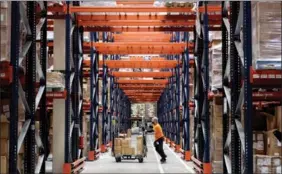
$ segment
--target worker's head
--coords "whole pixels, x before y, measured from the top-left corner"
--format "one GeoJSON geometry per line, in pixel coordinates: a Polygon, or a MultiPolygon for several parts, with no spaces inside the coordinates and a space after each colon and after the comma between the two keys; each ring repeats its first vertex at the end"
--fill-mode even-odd
{"type": "Polygon", "coordinates": [[[158,118],[157,117],[153,117],[152,120],[152,122],[154,125],[158,123],[158,118]]]}

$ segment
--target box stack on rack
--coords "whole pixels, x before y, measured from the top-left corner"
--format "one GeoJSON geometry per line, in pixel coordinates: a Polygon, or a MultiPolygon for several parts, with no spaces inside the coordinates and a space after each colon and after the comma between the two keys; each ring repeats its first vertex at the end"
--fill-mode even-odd
{"type": "Polygon", "coordinates": [[[216,90],[222,87],[222,55],[221,44],[222,46],[221,40],[213,40],[212,43],[212,47],[210,53],[210,58],[209,60],[211,65],[210,68],[210,83],[212,90],[216,90]]]}
{"type": "Polygon", "coordinates": [[[255,165],[254,169],[255,173],[281,173],[281,157],[277,156],[258,155],[257,156],[256,154],[254,162],[255,164],[255,165]]]}
{"type": "Polygon", "coordinates": [[[223,145],[222,135],[223,131],[222,120],[222,116],[223,104],[218,101],[217,100],[218,97],[215,97],[213,102],[212,109],[212,114],[213,112],[210,122],[211,120],[211,156],[213,171],[215,173],[222,173],[223,171],[223,162],[222,160],[223,154],[222,143],[223,145]]]}
{"type": "Polygon", "coordinates": [[[281,174],[281,157],[282,153],[281,138],[281,106],[279,106],[275,108],[274,114],[267,113],[263,112],[263,115],[266,116],[266,122],[265,126],[260,129],[263,129],[267,131],[254,131],[253,134],[253,141],[254,167],[254,171],[257,173],[280,173],[278,172],[279,170],[281,174]]]}
{"type": "Polygon", "coordinates": [[[9,20],[9,13],[10,7],[9,9],[9,4],[10,3],[1,1],[0,4],[0,33],[1,38],[0,53],[0,61],[7,60],[9,60],[9,54],[10,37],[9,20]]]}
{"type": "Polygon", "coordinates": [[[252,30],[253,38],[252,36],[253,48],[253,64],[256,69],[281,69],[281,11],[281,2],[252,2],[252,30]]]}
{"type": "MultiPolygon", "coordinates": [[[[1,129],[0,140],[0,144],[1,166],[1,171],[0,173],[7,173],[8,171],[9,153],[9,121],[8,121],[6,116],[5,115],[1,115],[0,118],[1,129]]],[[[17,166],[20,171],[23,171],[24,146],[24,144],[22,144],[18,156],[18,166],[17,166]]],[[[22,129],[23,123],[23,122],[19,122],[18,125],[18,133],[19,135],[22,129]]]]}

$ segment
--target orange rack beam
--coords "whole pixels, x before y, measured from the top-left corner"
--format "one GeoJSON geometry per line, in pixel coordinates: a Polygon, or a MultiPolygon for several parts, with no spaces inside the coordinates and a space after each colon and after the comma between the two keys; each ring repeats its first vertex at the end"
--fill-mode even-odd
{"type": "Polygon", "coordinates": [[[162,78],[171,77],[173,75],[172,72],[112,72],[111,75],[115,77],[153,77],[162,78]]]}
{"type": "Polygon", "coordinates": [[[168,80],[117,80],[117,83],[122,84],[167,84],[168,82],[168,80]]]}
{"type": "MultiPolygon", "coordinates": [[[[97,27],[85,26],[83,31],[92,32],[98,31],[103,32],[158,32],[181,31],[193,31],[194,29],[195,28],[191,26],[189,27],[110,27],[106,26],[102,27],[97,27]]],[[[219,26],[209,26],[209,30],[212,31],[221,31],[221,27],[219,26]]],[[[53,31],[54,30],[53,27],[47,27],[48,32],[49,31],[53,31]]]]}
{"type": "MultiPolygon", "coordinates": [[[[186,13],[190,12],[194,12],[192,7],[185,8],[181,8],[177,7],[176,8],[160,7],[150,7],[146,6],[142,7],[124,6],[110,7],[82,7],[70,6],[70,12],[93,12],[91,13],[98,12],[131,12],[135,13],[142,12],[150,13],[159,12],[168,12],[166,13],[173,12],[186,12],[186,13]]],[[[53,9],[51,8],[48,9],[51,13],[53,9]]],[[[212,10],[214,10],[214,8],[210,8],[210,12],[212,10]]]]}
{"type": "Polygon", "coordinates": [[[134,88],[141,89],[163,89],[167,86],[162,84],[160,85],[146,85],[142,84],[130,85],[121,84],[120,83],[119,88],[124,89],[136,89],[134,88]]]}
{"type": "MultiPolygon", "coordinates": [[[[168,21],[150,20],[143,20],[145,21],[137,20],[123,20],[105,21],[94,21],[90,20],[92,21],[79,21],[78,24],[82,26],[101,26],[99,27],[108,26],[112,27],[117,26],[153,26],[160,26],[164,27],[171,26],[191,26],[195,25],[195,21],[168,21]]],[[[219,22],[215,23],[213,24],[219,24],[219,22]]]]}
{"type": "MultiPolygon", "coordinates": [[[[94,41],[93,46],[98,49],[101,48],[108,48],[115,47],[119,46],[120,47],[124,46],[129,48],[136,47],[140,47],[144,46],[149,47],[162,47],[169,46],[177,48],[186,48],[184,47],[188,44],[184,43],[180,43],[164,42],[149,42],[145,43],[141,42],[111,42],[105,43],[99,42],[95,42],[94,41]]],[[[89,45],[87,46],[91,47],[91,42],[87,42],[86,41],[85,46],[89,45]]],[[[189,48],[190,47],[192,47],[195,45],[192,43],[188,43],[189,48]]]]}
{"type": "Polygon", "coordinates": [[[134,90],[130,89],[126,89],[128,90],[123,90],[126,94],[137,93],[160,93],[164,90],[159,89],[157,90],[146,90],[142,89],[144,90],[136,89],[134,90]]]}
{"type": "Polygon", "coordinates": [[[145,35],[138,34],[134,35],[129,35],[117,34],[113,36],[115,42],[132,42],[136,41],[141,42],[170,42],[171,38],[171,35],[166,34],[150,35],[149,36],[145,35]]]}
{"type": "MultiPolygon", "coordinates": [[[[183,15],[184,14],[176,15],[167,15],[149,14],[143,14],[141,15],[137,14],[133,15],[121,14],[115,15],[111,15],[105,14],[107,15],[77,15],[77,19],[80,20],[86,20],[91,21],[89,20],[97,21],[116,20],[158,20],[162,21],[167,20],[174,20],[172,21],[179,20],[194,20],[196,19],[196,15],[195,14],[183,15]]],[[[212,21],[216,20],[220,21],[221,17],[221,15],[219,14],[211,14],[207,17],[209,17],[209,21],[212,20],[212,21]]],[[[56,17],[54,16],[48,16],[49,18],[47,19],[51,19],[56,17]]]]}
{"type": "MultiPolygon", "coordinates": [[[[184,7],[186,8],[178,7],[174,7],[170,8],[166,7],[159,7],[137,6],[138,7],[131,6],[127,6],[107,7],[97,7],[99,6],[93,7],[89,7],[83,6],[85,7],[70,6],[69,10],[73,13],[76,12],[124,12],[131,12],[135,13],[142,12],[150,13],[159,12],[165,12],[169,13],[172,12],[191,13],[195,13],[194,12],[192,7],[184,7]]],[[[66,7],[65,5],[63,6],[49,6],[47,9],[48,12],[53,12],[51,13],[58,12],[66,12],[66,7]]],[[[208,12],[221,12],[221,6],[219,5],[209,5],[207,9],[208,12]]],[[[203,12],[206,10],[202,7],[200,7],[198,12],[203,12]]]]}
{"type": "Polygon", "coordinates": [[[172,68],[176,67],[176,66],[178,62],[177,60],[167,60],[163,61],[153,60],[147,61],[145,60],[141,61],[135,60],[137,61],[129,60],[131,61],[123,60],[107,60],[103,61],[99,61],[99,66],[102,67],[104,63],[108,68],[151,68],[149,69],[156,68],[172,68]]]}
{"type": "Polygon", "coordinates": [[[128,96],[160,96],[160,93],[124,93],[128,96]]]}

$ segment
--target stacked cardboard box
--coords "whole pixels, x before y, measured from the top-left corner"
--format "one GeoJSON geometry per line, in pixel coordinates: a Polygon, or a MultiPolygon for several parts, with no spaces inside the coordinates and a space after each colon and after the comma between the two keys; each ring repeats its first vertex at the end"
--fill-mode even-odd
{"type": "Polygon", "coordinates": [[[132,134],[131,129],[128,129],[127,132],[127,137],[129,137],[130,138],[132,134]]]}
{"type": "MultiPolygon", "coordinates": [[[[0,149],[1,163],[1,173],[7,173],[8,171],[9,150],[9,121],[8,121],[6,116],[5,115],[1,115],[0,118],[0,124],[1,129],[0,138],[0,145],[1,151],[0,149]]],[[[23,169],[23,162],[22,164],[24,149],[24,144],[22,144],[22,145],[19,152],[18,159],[18,168],[21,172],[23,169]]],[[[19,122],[18,127],[18,134],[21,132],[22,128],[23,122],[19,122]]]]}
{"type": "Polygon", "coordinates": [[[280,2],[271,2],[252,2],[252,33],[253,37],[252,38],[253,58],[254,64],[257,69],[281,69],[281,11],[281,6],[280,2]]]}
{"type": "Polygon", "coordinates": [[[277,117],[277,121],[276,124],[277,128],[281,133],[282,131],[282,106],[279,106],[275,108],[275,117],[277,117]]]}
{"type": "Polygon", "coordinates": [[[223,128],[222,123],[222,116],[223,104],[222,106],[215,98],[213,102],[212,112],[211,125],[212,125],[211,134],[211,155],[213,172],[216,173],[222,173],[223,171],[222,165],[218,165],[222,163],[223,157],[223,152],[222,145],[223,147],[222,132],[223,128]]]}
{"type": "Polygon", "coordinates": [[[115,138],[114,141],[114,146],[115,154],[120,155],[122,153],[121,144],[122,139],[120,138],[115,138]]]}
{"type": "Polygon", "coordinates": [[[135,148],[131,147],[131,138],[115,138],[114,142],[114,146],[115,154],[118,155],[135,155],[135,148]]]}
{"type": "Polygon", "coordinates": [[[276,129],[268,131],[265,134],[267,138],[266,137],[267,141],[266,148],[267,155],[277,156],[281,156],[282,155],[282,151],[281,140],[280,140],[275,136],[280,132],[276,129]]]}
{"type": "Polygon", "coordinates": [[[144,146],[143,143],[143,136],[137,136],[137,150],[136,154],[138,155],[142,155],[143,153],[144,146]]]}
{"type": "Polygon", "coordinates": [[[265,155],[265,143],[264,132],[254,131],[253,134],[253,154],[256,154],[265,155]]]}
{"type": "Polygon", "coordinates": [[[5,60],[9,60],[9,55],[10,35],[9,19],[10,3],[6,2],[0,2],[0,6],[1,10],[0,11],[0,17],[1,15],[0,22],[1,41],[0,52],[0,59],[1,61],[5,60]]]}
{"type": "Polygon", "coordinates": [[[257,154],[254,158],[254,173],[281,173],[281,155],[280,157],[278,156],[259,155],[258,156],[257,154]]]}

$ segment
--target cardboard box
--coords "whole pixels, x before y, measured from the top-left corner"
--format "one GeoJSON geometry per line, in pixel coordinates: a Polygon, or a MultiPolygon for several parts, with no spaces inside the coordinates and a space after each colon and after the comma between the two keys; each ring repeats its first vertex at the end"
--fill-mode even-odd
{"type": "Polygon", "coordinates": [[[8,139],[9,137],[9,123],[7,122],[1,122],[0,125],[1,123],[0,127],[1,125],[1,129],[0,138],[3,139],[8,139]]]}
{"type": "Polygon", "coordinates": [[[277,118],[277,127],[280,132],[282,132],[282,107],[280,106],[278,107],[276,107],[275,110],[275,115],[277,118]]]}
{"type": "Polygon", "coordinates": [[[214,101],[213,106],[213,116],[216,117],[222,117],[223,105],[216,105],[214,101]]]}
{"type": "Polygon", "coordinates": [[[7,163],[8,163],[7,158],[6,156],[1,156],[1,160],[0,158],[1,162],[1,171],[0,172],[3,173],[8,173],[8,171],[7,166],[8,168],[7,163]]]}
{"type": "Polygon", "coordinates": [[[278,128],[277,125],[277,117],[273,115],[274,116],[269,115],[268,117],[267,115],[267,130],[277,129],[278,128]]]}
{"type": "Polygon", "coordinates": [[[143,140],[143,136],[137,136],[137,153],[136,151],[137,155],[139,155],[143,154],[143,147],[144,149],[143,140]]]}
{"type": "Polygon", "coordinates": [[[132,134],[131,129],[128,129],[127,132],[127,137],[131,137],[132,134]]]}
{"type": "Polygon", "coordinates": [[[215,128],[219,128],[222,129],[223,127],[222,121],[222,117],[216,116],[212,118],[212,124],[214,125],[211,125],[215,128]]]}
{"type": "Polygon", "coordinates": [[[115,154],[122,154],[122,147],[120,146],[115,146],[114,148],[115,154]]]}
{"type": "Polygon", "coordinates": [[[222,137],[213,137],[212,140],[212,142],[214,146],[214,150],[222,150],[223,146],[223,142],[222,137]]]}
{"type": "Polygon", "coordinates": [[[7,139],[0,139],[1,143],[0,141],[0,149],[1,147],[0,151],[0,155],[4,155],[4,156],[8,155],[9,151],[9,140],[7,139]]]}
{"type": "Polygon", "coordinates": [[[114,145],[117,146],[121,146],[122,145],[121,141],[122,143],[122,139],[120,138],[115,138],[114,141],[114,145]]]}
{"type": "Polygon", "coordinates": [[[265,143],[264,132],[254,131],[253,134],[253,152],[254,156],[256,154],[265,155],[265,143]]]}
{"type": "Polygon", "coordinates": [[[276,156],[260,155],[255,155],[254,158],[254,169],[255,169],[254,173],[276,173],[277,167],[279,170],[279,166],[281,166],[281,157],[276,156]]]}
{"type": "Polygon", "coordinates": [[[10,112],[10,99],[4,99],[0,100],[0,114],[7,115],[5,114],[10,112]]]}
{"type": "Polygon", "coordinates": [[[267,155],[281,156],[282,154],[282,150],[281,141],[278,140],[274,134],[277,129],[273,129],[275,130],[268,131],[266,132],[267,142],[266,140],[267,144],[266,143],[267,147],[266,149],[267,155]]]}
{"type": "Polygon", "coordinates": [[[212,172],[215,173],[223,173],[223,162],[221,161],[213,161],[212,164],[212,172]]]}
{"type": "Polygon", "coordinates": [[[131,141],[131,139],[129,138],[124,138],[126,139],[122,139],[122,147],[130,147],[131,141]]]}
{"type": "Polygon", "coordinates": [[[221,150],[213,150],[212,153],[212,157],[211,155],[212,161],[222,161],[223,159],[223,151],[221,150]]]}
{"type": "Polygon", "coordinates": [[[122,147],[122,154],[125,155],[132,155],[131,152],[131,148],[129,147],[122,147]]]}
{"type": "Polygon", "coordinates": [[[125,155],[135,155],[135,148],[129,147],[122,147],[122,154],[125,155]]]}

